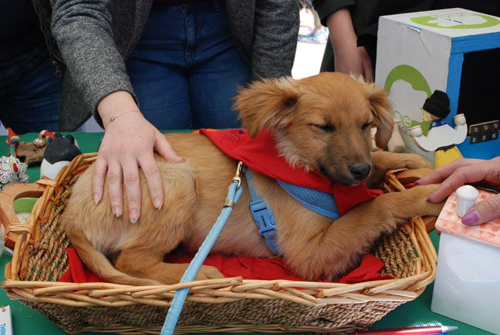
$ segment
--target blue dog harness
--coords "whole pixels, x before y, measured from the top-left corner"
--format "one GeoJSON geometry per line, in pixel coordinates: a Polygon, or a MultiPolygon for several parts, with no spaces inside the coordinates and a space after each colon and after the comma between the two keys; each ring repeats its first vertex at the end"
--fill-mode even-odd
{"type": "MultiPolygon", "coordinates": [[[[264,237],[267,246],[275,256],[279,256],[280,252],[277,245],[277,230],[275,224],[275,219],[273,213],[266,202],[256,194],[253,185],[252,171],[245,167],[244,170],[251,198],[250,209],[255,222],[259,229],[259,234],[264,237]]],[[[293,198],[307,208],[319,214],[332,219],[338,219],[340,216],[333,194],[319,191],[277,180],[280,186],[293,198]]]]}

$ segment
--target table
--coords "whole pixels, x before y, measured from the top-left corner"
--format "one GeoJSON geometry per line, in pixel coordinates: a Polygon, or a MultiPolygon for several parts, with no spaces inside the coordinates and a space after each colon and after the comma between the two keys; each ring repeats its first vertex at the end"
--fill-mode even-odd
{"type": "MultiPolygon", "coordinates": [[[[373,329],[401,327],[414,324],[438,321],[446,325],[450,325],[459,326],[458,330],[451,334],[456,335],[491,334],[477,328],[470,326],[434,313],[430,309],[433,287],[432,283],[425,290],[416,300],[406,303],[390,313],[374,325],[373,329]]],[[[35,311],[23,305],[18,301],[13,301],[8,298],[4,290],[0,290],[0,305],[10,305],[12,313],[14,330],[16,335],[26,335],[30,334],[45,335],[56,335],[66,334],[53,323],[35,311]]],[[[94,152],[98,150],[103,133],[71,133],[77,141],[83,153],[94,152]]],[[[3,282],[5,265],[10,261],[11,257],[7,255],[2,255],[0,259],[0,278],[3,282]]],[[[39,167],[34,168],[29,168],[27,172],[32,183],[39,178],[39,167]]],[[[4,145],[6,137],[0,137],[0,155],[6,155],[8,151],[7,145],[4,145]]],[[[438,250],[439,240],[439,235],[434,231],[430,236],[436,250],[438,250]]],[[[38,134],[27,134],[20,137],[22,141],[30,141],[35,138],[38,134]]]]}

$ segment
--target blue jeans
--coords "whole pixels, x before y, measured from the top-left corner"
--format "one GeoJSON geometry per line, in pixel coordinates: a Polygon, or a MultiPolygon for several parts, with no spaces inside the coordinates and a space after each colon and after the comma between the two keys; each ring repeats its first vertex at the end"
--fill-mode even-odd
{"type": "Polygon", "coordinates": [[[55,70],[45,46],[42,42],[41,44],[32,50],[0,65],[0,120],[5,127],[10,127],[18,134],[30,132],[38,132],[45,129],[52,131],[58,131],[62,83],[62,78],[55,77],[55,70]]]}
{"type": "Polygon", "coordinates": [[[245,86],[250,78],[250,69],[234,46],[225,6],[217,0],[209,0],[187,6],[153,6],[143,34],[137,46],[131,55],[126,65],[133,87],[138,98],[140,108],[145,117],[159,129],[216,128],[232,128],[241,126],[232,107],[238,86],[245,86]]]}

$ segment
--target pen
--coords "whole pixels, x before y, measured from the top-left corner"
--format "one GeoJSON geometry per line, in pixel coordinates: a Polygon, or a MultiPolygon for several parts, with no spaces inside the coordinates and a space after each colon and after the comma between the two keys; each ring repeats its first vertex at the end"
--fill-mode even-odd
{"type": "Polygon", "coordinates": [[[399,335],[421,335],[440,334],[449,332],[459,329],[455,326],[445,326],[439,325],[441,326],[431,326],[408,328],[403,328],[385,329],[364,331],[360,331],[349,333],[349,335],[386,335],[390,334],[399,335]]]}

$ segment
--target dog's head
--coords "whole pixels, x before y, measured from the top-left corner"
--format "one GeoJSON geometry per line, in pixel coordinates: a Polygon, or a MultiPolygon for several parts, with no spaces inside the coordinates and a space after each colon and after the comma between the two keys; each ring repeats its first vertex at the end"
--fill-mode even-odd
{"type": "Polygon", "coordinates": [[[244,127],[248,129],[249,136],[254,137],[265,127],[274,133],[279,153],[285,157],[290,165],[303,167],[308,170],[316,169],[332,181],[348,185],[356,185],[367,179],[371,171],[371,138],[370,131],[373,126],[377,128],[375,139],[378,147],[384,148],[391,137],[393,126],[389,103],[386,92],[376,86],[340,73],[323,73],[316,76],[300,80],[290,78],[270,79],[252,83],[247,89],[241,89],[236,99],[235,109],[239,110],[244,127]]]}

